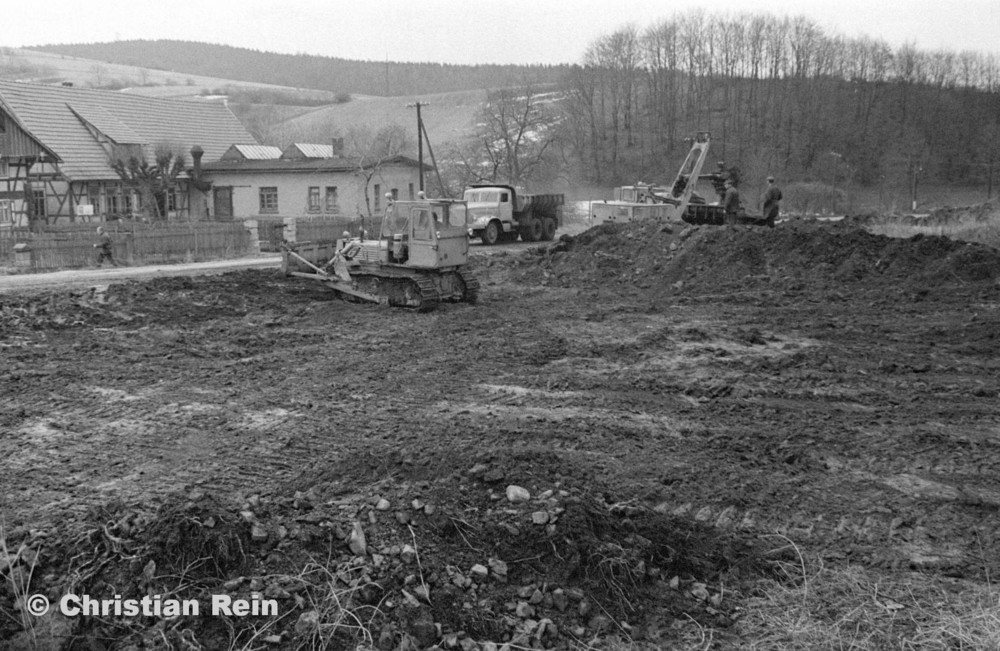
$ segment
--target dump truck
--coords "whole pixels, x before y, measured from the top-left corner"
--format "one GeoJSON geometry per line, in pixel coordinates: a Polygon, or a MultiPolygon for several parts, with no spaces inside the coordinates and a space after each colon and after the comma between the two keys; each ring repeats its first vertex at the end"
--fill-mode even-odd
{"type": "Polygon", "coordinates": [[[423,199],[412,201],[392,201],[392,194],[387,194],[387,205],[378,239],[348,238],[325,242],[286,243],[283,249],[282,269],[286,275],[314,280],[350,299],[411,308],[424,312],[432,310],[442,301],[476,302],[480,285],[467,267],[469,244],[467,232],[467,207],[464,201],[445,199],[423,199]]]}
{"type": "Polygon", "coordinates": [[[531,242],[552,240],[558,227],[562,225],[562,207],[565,202],[564,194],[529,194],[520,192],[512,185],[470,185],[464,192],[463,200],[467,203],[469,212],[468,233],[469,237],[480,239],[486,245],[516,241],[519,237],[522,241],[531,242]]]}

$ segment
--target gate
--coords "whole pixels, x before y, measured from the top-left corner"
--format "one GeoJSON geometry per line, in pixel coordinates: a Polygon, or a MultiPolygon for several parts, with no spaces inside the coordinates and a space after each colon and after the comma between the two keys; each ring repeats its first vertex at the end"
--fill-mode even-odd
{"type": "Polygon", "coordinates": [[[281,221],[270,221],[260,223],[259,228],[260,247],[262,252],[280,252],[283,243],[285,239],[284,234],[285,224],[281,221]]]}

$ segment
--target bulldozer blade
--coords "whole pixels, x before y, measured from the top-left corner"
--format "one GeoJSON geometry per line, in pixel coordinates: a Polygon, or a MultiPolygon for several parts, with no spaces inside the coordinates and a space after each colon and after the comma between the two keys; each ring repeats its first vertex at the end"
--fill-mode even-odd
{"type": "Polygon", "coordinates": [[[371,302],[381,304],[389,302],[385,297],[355,289],[345,282],[337,279],[324,272],[319,275],[315,274],[300,272],[292,272],[291,276],[313,279],[336,291],[371,302]]]}
{"type": "MultiPolygon", "coordinates": [[[[285,252],[297,259],[316,271],[316,273],[324,277],[329,275],[328,273],[308,260],[291,250],[286,248],[285,252]]],[[[313,274],[303,274],[299,272],[294,272],[290,275],[299,276],[313,277],[313,274]]]]}

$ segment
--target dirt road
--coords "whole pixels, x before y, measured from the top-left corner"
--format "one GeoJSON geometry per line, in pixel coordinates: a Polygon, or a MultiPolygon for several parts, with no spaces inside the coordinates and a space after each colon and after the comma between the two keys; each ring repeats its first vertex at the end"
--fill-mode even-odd
{"type": "Polygon", "coordinates": [[[40,289],[81,288],[131,280],[147,280],[152,278],[189,276],[224,273],[228,271],[243,269],[271,269],[280,266],[280,255],[260,255],[236,259],[188,263],[153,265],[109,267],[86,269],[78,269],[39,273],[24,273],[0,275],[0,293],[40,289]]]}
{"type": "MultiPolygon", "coordinates": [[[[1000,571],[1000,341],[1000,252],[935,238],[889,241],[845,224],[783,225],[771,231],[735,227],[662,230],[650,224],[589,230],[568,251],[548,254],[538,247],[473,258],[484,291],[478,305],[448,304],[431,314],[341,301],[320,288],[267,269],[111,284],[105,291],[50,291],[0,295],[0,431],[2,518],[8,548],[26,550],[0,571],[31,573],[30,592],[187,596],[262,594],[280,604],[280,618],[46,618],[34,633],[59,648],[59,635],[111,648],[196,640],[204,648],[265,644],[270,648],[367,643],[380,648],[491,648],[489,642],[560,648],[629,639],[638,648],[693,647],[708,634],[723,648],[759,641],[759,586],[771,581],[797,589],[798,580],[783,572],[808,560],[884,578],[919,573],[927,590],[977,591],[1000,571]]],[[[15,589],[0,592],[0,638],[26,640],[15,589]]],[[[871,649],[921,632],[919,620],[888,619],[871,649]]],[[[831,623],[846,615],[828,604],[831,623]]]]}

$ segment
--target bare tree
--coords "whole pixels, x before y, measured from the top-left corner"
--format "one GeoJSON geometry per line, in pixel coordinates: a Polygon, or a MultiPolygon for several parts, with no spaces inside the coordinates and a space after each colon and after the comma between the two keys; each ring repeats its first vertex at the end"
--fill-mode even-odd
{"type": "Polygon", "coordinates": [[[168,207],[167,196],[170,190],[175,187],[176,179],[185,168],[186,162],[182,147],[171,143],[163,142],[153,146],[153,163],[148,161],[145,151],[136,146],[120,145],[113,148],[110,157],[110,166],[128,186],[136,190],[140,194],[142,213],[150,220],[162,219],[166,217],[168,207]]]}
{"type": "Polygon", "coordinates": [[[558,117],[549,105],[555,100],[554,94],[538,93],[532,85],[528,84],[521,87],[498,90],[490,93],[484,106],[475,138],[478,147],[458,150],[464,167],[476,180],[491,181],[504,180],[513,185],[523,185],[545,174],[549,151],[555,139],[555,127],[558,117]],[[477,153],[481,163],[474,162],[477,153]]]}
{"type": "Polygon", "coordinates": [[[355,174],[359,177],[365,204],[365,212],[368,217],[372,217],[372,205],[369,189],[372,180],[379,172],[386,162],[409,151],[412,147],[411,139],[406,129],[398,124],[390,124],[374,132],[367,127],[353,128],[346,133],[345,140],[345,154],[355,165],[355,174]]]}

